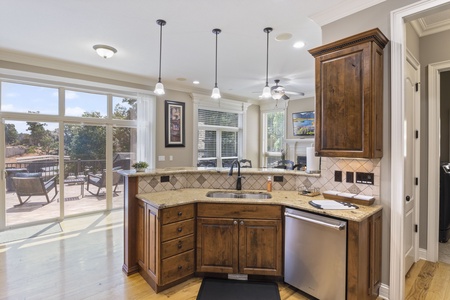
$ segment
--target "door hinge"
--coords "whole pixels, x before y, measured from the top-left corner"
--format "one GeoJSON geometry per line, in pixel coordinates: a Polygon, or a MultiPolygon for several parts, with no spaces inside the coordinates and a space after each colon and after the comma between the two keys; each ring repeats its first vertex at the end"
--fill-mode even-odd
{"type": "Polygon", "coordinates": [[[418,225],[416,224],[415,223],[414,228],[414,229],[417,234],[418,230],[418,225]]]}
{"type": "Polygon", "coordinates": [[[418,92],[419,90],[419,84],[421,83],[416,83],[415,86],[415,91],[418,92]]]}
{"type": "Polygon", "coordinates": [[[415,177],[415,185],[417,186],[419,184],[419,180],[418,177],[415,177]]]}
{"type": "Polygon", "coordinates": [[[418,139],[419,137],[419,131],[417,130],[415,130],[415,138],[418,139]]]}

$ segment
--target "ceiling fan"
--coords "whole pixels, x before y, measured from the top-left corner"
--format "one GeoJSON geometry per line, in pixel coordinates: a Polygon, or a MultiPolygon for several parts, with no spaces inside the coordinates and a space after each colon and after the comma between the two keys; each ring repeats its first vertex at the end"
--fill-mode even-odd
{"type": "Polygon", "coordinates": [[[275,85],[271,87],[271,94],[273,99],[278,100],[289,100],[290,98],[287,94],[299,95],[303,96],[305,94],[301,92],[296,92],[286,91],[284,87],[280,85],[279,84],[280,80],[278,79],[274,79],[275,85]]]}

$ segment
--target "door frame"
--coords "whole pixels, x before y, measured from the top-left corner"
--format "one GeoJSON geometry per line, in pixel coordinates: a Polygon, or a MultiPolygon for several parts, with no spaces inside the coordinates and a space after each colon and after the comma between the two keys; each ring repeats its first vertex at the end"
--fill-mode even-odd
{"type": "Polygon", "coordinates": [[[439,221],[439,168],[432,166],[439,166],[440,160],[440,118],[435,118],[440,115],[440,73],[446,71],[450,71],[450,61],[428,64],[428,134],[429,140],[428,147],[428,209],[427,252],[427,260],[434,262],[438,261],[439,251],[438,243],[439,221]]]}
{"type": "Polygon", "coordinates": [[[404,107],[405,103],[404,94],[404,66],[406,55],[406,43],[405,22],[408,17],[412,18],[421,12],[432,9],[445,4],[448,4],[448,0],[424,0],[398,9],[391,12],[390,18],[391,22],[391,103],[391,190],[391,216],[390,220],[391,224],[390,239],[390,272],[389,293],[390,299],[404,299],[405,287],[405,282],[403,274],[404,266],[403,256],[404,250],[403,240],[404,236],[403,216],[404,212],[403,204],[404,194],[403,188],[404,184],[403,172],[404,172],[403,152],[404,146],[403,135],[404,107]]]}

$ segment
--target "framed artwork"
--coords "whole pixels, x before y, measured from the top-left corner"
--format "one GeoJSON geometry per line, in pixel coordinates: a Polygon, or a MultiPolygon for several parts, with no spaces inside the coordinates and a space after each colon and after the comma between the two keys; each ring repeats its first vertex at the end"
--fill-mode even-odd
{"type": "Polygon", "coordinates": [[[165,147],[185,147],[185,102],[180,102],[168,100],[165,100],[165,147]]]}
{"type": "Polygon", "coordinates": [[[315,130],[315,112],[313,111],[307,111],[305,112],[301,112],[293,113],[292,117],[293,125],[293,135],[296,136],[314,136],[315,130]]]}

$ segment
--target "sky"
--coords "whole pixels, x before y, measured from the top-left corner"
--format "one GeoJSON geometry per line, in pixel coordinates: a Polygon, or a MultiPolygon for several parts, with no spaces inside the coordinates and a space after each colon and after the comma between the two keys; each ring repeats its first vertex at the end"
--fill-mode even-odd
{"type": "MultiPolygon", "coordinates": [[[[1,111],[41,114],[54,115],[58,115],[58,89],[55,88],[27,85],[6,82],[2,82],[1,89],[1,111]]],[[[76,91],[66,90],[65,95],[66,103],[65,116],[77,116],[81,117],[84,112],[100,112],[102,116],[107,116],[107,95],[95,94],[76,91]]],[[[16,130],[20,133],[27,133],[26,129],[27,127],[26,122],[22,121],[6,120],[4,123],[15,124],[16,130]]],[[[58,123],[54,123],[44,122],[48,124],[45,129],[52,130],[58,127],[58,123]]],[[[113,97],[113,106],[123,98],[120,97],[113,97]]]]}

